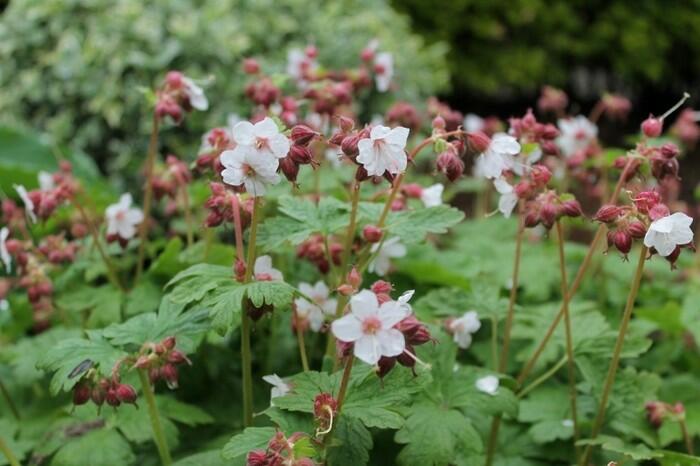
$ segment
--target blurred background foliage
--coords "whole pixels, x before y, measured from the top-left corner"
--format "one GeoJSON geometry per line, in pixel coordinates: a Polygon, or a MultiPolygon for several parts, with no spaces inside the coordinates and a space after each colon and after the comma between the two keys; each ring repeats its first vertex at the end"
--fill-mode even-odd
{"type": "Polygon", "coordinates": [[[196,141],[208,129],[225,124],[227,114],[242,112],[243,89],[247,81],[241,67],[243,57],[257,57],[267,72],[284,71],[288,49],[313,44],[319,45],[319,62],[330,67],[351,67],[359,64],[359,53],[372,37],[379,39],[381,48],[394,53],[400,89],[398,97],[416,101],[447,89],[449,77],[445,58],[447,49],[441,41],[432,41],[430,46],[411,30],[408,17],[399,14],[383,0],[349,0],[313,2],[302,0],[166,0],[10,0],[0,17],[0,123],[39,129],[48,132],[57,144],[65,144],[86,151],[114,173],[129,165],[139,166],[143,155],[150,125],[143,89],[154,86],[168,69],[179,69],[195,78],[213,77],[207,92],[211,97],[211,110],[188,120],[186,127],[173,129],[163,134],[169,147],[178,146],[177,141],[196,141]]]}
{"type": "Polygon", "coordinates": [[[448,99],[456,106],[478,112],[493,111],[495,105],[502,112],[530,105],[544,83],[563,87],[576,101],[591,104],[605,91],[616,91],[631,97],[639,112],[657,111],[667,106],[686,90],[691,93],[700,88],[700,61],[694,59],[700,52],[700,2],[696,0],[661,1],[653,0],[452,0],[439,5],[421,0],[393,0],[394,7],[412,16],[413,27],[431,41],[450,43],[449,62],[453,91],[448,99]]]}

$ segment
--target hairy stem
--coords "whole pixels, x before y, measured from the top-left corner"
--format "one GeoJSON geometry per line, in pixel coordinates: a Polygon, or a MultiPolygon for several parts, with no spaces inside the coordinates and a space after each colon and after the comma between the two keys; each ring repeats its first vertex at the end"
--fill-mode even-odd
{"type": "MultiPolygon", "coordinates": [[[[623,315],[609,368],[604,384],[600,403],[596,417],[594,421],[590,438],[595,439],[601,430],[604,420],[609,397],[613,387],[628,326],[632,316],[635,301],[639,289],[648,250],[644,245],[640,250],[640,254],[623,315]]],[[[579,462],[579,466],[584,466],[588,464],[592,449],[592,445],[587,445],[579,462]]]]}
{"type": "Polygon", "coordinates": [[[147,238],[150,222],[149,222],[153,196],[153,191],[152,180],[157,153],[159,124],[159,119],[154,111],[153,118],[152,127],[145,166],[145,179],[143,209],[144,219],[139,228],[139,237],[140,241],[138,253],[137,271],[136,272],[135,283],[138,283],[143,270],[147,238]]]}
{"type": "Polygon", "coordinates": [[[341,385],[339,391],[337,399],[337,410],[338,414],[341,412],[342,406],[346,395],[350,377],[354,360],[354,356],[351,355],[347,357],[347,361],[345,365],[341,381],[341,385]]]}
{"type": "Polygon", "coordinates": [[[579,449],[576,445],[579,435],[577,413],[575,359],[574,361],[573,343],[571,327],[571,318],[569,310],[568,301],[565,297],[568,291],[564,246],[564,237],[561,224],[558,219],[555,224],[557,232],[560,271],[561,279],[561,293],[562,291],[565,324],[566,344],[566,351],[570,400],[570,406],[573,425],[573,434],[575,450],[575,457],[578,458],[579,454],[579,449]]]}
{"type": "Polygon", "coordinates": [[[191,207],[190,202],[190,198],[187,186],[183,186],[181,192],[182,190],[183,207],[185,216],[186,228],[186,238],[188,247],[192,246],[194,242],[194,225],[191,207]]]}
{"type": "Polygon", "coordinates": [[[298,344],[299,348],[300,358],[302,363],[303,371],[306,372],[310,371],[307,355],[304,336],[304,331],[302,328],[302,326],[297,324],[297,328],[296,331],[298,344]]]}
{"type": "MultiPolygon", "coordinates": [[[[244,297],[244,302],[242,307],[243,311],[241,318],[241,347],[242,369],[243,391],[243,420],[245,428],[252,425],[253,411],[253,392],[252,369],[251,338],[251,319],[248,314],[248,310],[250,303],[247,297],[244,297]]],[[[253,276],[253,272],[256,253],[256,244],[257,230],[260,214],[260,197],[255,197],[251,222],[244,283],[249,283],[253,276]]]]}
{"type": "MultiPolygon", "coordinates": [[[[530,358],[526,363],[517,378],[518,384],[522,384],[526,379],[538,360],[552,336],[557,326],[563,317],[565,308],[572,299],[578,290],[600,241],[605,236],[606,230],[606,226],[602,223],[598,228],[590,244],[585,257],[567,293],[562,298],[563,302],[558,313],[530,358]]],[[[630,158],[625,166],[618,179],[617,183],[608,203],[615,203],[617,200],[633,163],[633,159],[630,158]]]]}
{"type": "Polygon", "coordinates": [[[517,397],[522,398],[547,380],[551,377],[558,371],[567,363],[568,358],[565,354],[557,363],[527,386],[523,388],[517,393],[517,397]]]}
{"type": "Polygon", "coordinates": [[[153,438],[160,456],[161,462],[164,466],[168,466],[172,464],[172,460],[162,426],[153,390],[149,380],[147,372],[143,369],[139,369],[138,372],[151,423],[153,432],[153,438]]]}
{"type": "Polygon", "coordinates": [[[105,265],[109,281],[122,292],[126,291],[120,280],[113,264],[106,252],[100,240],[100,236],[96,226],[89,217],[81,203],[78,202],[77,199],[73,199],[73,204],[78,211],[83,221],[87,225],[93,239],[94,244],[98,251],[105,265]]]}
{"type": "Polygon", "coordinates": [[[679,420],[679,423],[685,444],[687,453],[690,455],[695,455],[694,450],[693,441],[688,431],[687,424],[684,417],[679,420]]]}
{"type": "MultiPolygon", "coordinates": [[[[515,302],[516,302],[519,277],[522,242],[525,229],[521,214],[521,218],[516,236],[516,245],[515,256],[513,265],[512,280],[507,315],[504,330],[503,342],[498,369],[499,372],[504,372],[507,366],[512,326],[514,318],[515,302]]],[[[493,462],[496,445],[498,440],[498,436],[501,420],[500,415],[493,418],[487,449],[486,462],[486,466],[490,466],[493,462]]],[[[522,204],[520,210],[522,214],[522,204]]]]}

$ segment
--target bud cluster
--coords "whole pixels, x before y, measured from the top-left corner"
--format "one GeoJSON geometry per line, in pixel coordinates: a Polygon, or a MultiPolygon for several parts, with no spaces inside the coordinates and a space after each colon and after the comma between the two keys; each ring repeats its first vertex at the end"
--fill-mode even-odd
{"type": "Polygon", "coordinates": [[[408,102],[402,101],[398,101],[387,110],[384,120],[386,124],[392,127],[399,126],[408,128],[413,132],[418,131],[421,126],[421,118],[416,108],[408,102]]]}
{"type": "Polygon", "coordinates": [[[560,134],[556,126],[548,123],[547,124],[538,122],[531,109],[530,108],[522,118],[510,118],[509,123],[510,127],[509,134],[523,143],[539,143],[544,153],[553,155],[559,153],[554,141],[560,134]]]}
{"type": "Polygon", "coordinates": [[[192,175],[187,165],[172,154],[167,156],[165,166],[151,177],[151,181],[154,195],[157,199],[161,199],[166,196],[171,199],[175,199],[179,190],[187,186],[192,181],[192,175]]]}
{"type": "Polygon", "coordinates": [[[287,156],[281,159],[279,163],[279,169],[290,182],[295,183],[301,165],[311,165],[314,169],[318,164],[310,149],[310,144],[315,138],[319,137],[319,133],[307,126],[302,124],[292,127],[290,134],[290,138],[292,142],[287,156]]]}
{"type": "MultiPolygon", "coordinates": [[[[331,267],[325,247],[325,242],[323,236],[319,234],[315,234],[297,246],[296,254],[298,258],[303,258],[314,264],[318,269],[320,273],[325,274],[329,272],[331,267]]],[[[338,266],[341,264],[343,247],[342,244],[329,237],[329,254],[334,265],[338,266]]]]}
{"type": "Polygon", "coordinates": [[[201,173],[211,170],[215,173],[219,173],[224,169],[219,160],[220,155],[223,151],[234,149],[236,145],[232,137],[231,131],[227,128],[220,127],[214,128],[209,131],[203,136],[202,145],[199,151],[195,164],[197,171],[201,173]]]}
{"type": "Polygon", "coordinates": [[[550,112],[559,115],[563,115],[569,102],[567,94],[563,90],[550,86],[546,85],[541,89],[541,93],[538,99],[537,104],[539,111],[545,113],[550,112]]]}
{"type": "Polygon", "coordinates": [[[169,71],[160,87],[156,92],[156,97],[155,114],[157,118],[162,119],[169,117],[177,124],[181,123],[185,113],[191,112],[195,108],[204,110],[208,107],[208,103],[201,89],[189,78],[179,71],[169,71]]]}
{"type": "Polygon", "coordinates": [[[52,174],[45,174],[45,178],[40,179],[42,186],[38,189],[27,192],[27,196],[33,206],[32,212],[37,218],[45,220],[49,218],[55,211],[60,206],[71,199],[79,189],[78,183],[73,176],[71,163],[64,161],[60,163],[59,171],[52,174]]]}
{"type": "Polygon", "coordinates": [[[79,248],[78,244],[74,242],[70,242],[66,240],[63,234],[59,235],[50,235],[45,237],[40,244],[38,249],[45,258],[52,264],[61,264],[72,263],[75,259],[76,254],[79,248]]]}
{"type": "Polygon", "coordinates": [[[315,462],[311,459],[307,457],[300,457],[295,450],[295,444],[300,441],[307,441],[308,435],[301,432],[297,432],[287,437],[279,430],[269,442],[266,450],[254,450],[248,453],[246,460],[246,466],[314,466],[315,462]]]}
{"type": "Polygon", "coordinates": [[[682,403],[678,402],[673,405],[659,401],[650,401],[645,404],[645,407],[648,421],[653,427],[658,429],[662,425],[664,421],[668,419],[675,422],[684,421],[685,417],[685,409],[682,403]]]}
{"type": "Polygon", "coordinates": [[[240,201],[237,194],[222,183],[212,182],[210,185],[211,194],[205,203],[205,207],[210,210],[205,222],[206,227],[215,227],[220,225],[224,222],[234,223],[234,214],[234,209],[239,209],[243,229],[250,223],[252,212],[252,200],[240,201]]]}
{"type": "Polygon", "coordinates": [[[176,341],[175,337],[170,336],[157,343],[148,343],[144,344],[134,364],[135,368],[148,370],[148,373],[151,383],[155,383],[162,378],[170,389],[174,389],[178,387],[179,377],[178,370],[178,366],[184,363],[191,365],[191,361],[180,351],[175,349],[176,341]]]}

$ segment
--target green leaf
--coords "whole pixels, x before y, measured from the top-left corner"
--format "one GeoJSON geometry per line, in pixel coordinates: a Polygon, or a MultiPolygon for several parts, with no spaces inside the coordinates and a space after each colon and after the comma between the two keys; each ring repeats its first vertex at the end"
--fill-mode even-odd
{"type": "Polygon", "coordinates": [[[171,290],[170,299],[175,303],[187,304],[200,301],[211,291],[221,286],[229,285],[234,279],[231,268],[229,267],[209,264],[197,264],[186,269],[179,273],[166,284],[165,288],[171,290]]]}
{"type": "Polygon", "coordinates": [[[327,463],[339,466],[357,466],[366,465],[369,460],[369,452],[373,447],[372,435],[362,423],[357,419],[347,416],[340,416],[334,430],[331,444],[328,447],[328,452],[327,463]]]}
{"type": "Polygon", "coordinates": [[[296,245],[315,233],[326,235],[333,233],[346,226],[349,222],[348,205],[332,197],[323,197],[317,206],[312,200],[295,198],[291,196],[281,196],[278,209],[284,216],[274,217],[263,222],[258,233],[257,244],[267,251],[275,250],[287,242],[296,245]]]}
{"type": "Polygon", "coordinates": [[[198,453],[181,459],[172,464],[175,466],[224,466],[231,465],[229,461],[225,460],[222,456],[221,450],[217,449],[198,453]]]}
{"type": "Polygon", "coordinates": [[[124,357],[126,353],[112,346],[97,332],[89,333],[89,339],[70,339],[61,341],[56,345],[37,362],[37,367],[46,371],[51,371],[55,372],[50,384],[50,392],[55,395],[62,390],[68,391],[77,383],[80,377],[68,378],[73,369],[87,359],[91,360],[104,372],[109,372],[117,360],[124,357]]]}
{"type": "Polygon", "coordinates": [[[276,429],[271,427],[249,427],[242,432],[232,437],[226,444],[223,449],[222,455],[224,459],[232,460],[240,457],[244,457],[251,451],[260,449],[265,450],[271,438],[275,435],[276,429]]]}
{"type": "MultiPolygon", "coordinates": [[[[422,242],[428,233],[435,233],[439,234],[446,233],[449,228],[461,222],[464,218],[464,213],[456,208],[445,205],[431,207],[390,213],[386,222],[385,229],[389,236],[398,236],[406,244],[422,242]]],[[[370,220],[371,221],[376,221],[376,217],[370,220]]]]}
{"type": "Polygon", "coordinates": [[[102,466],[129,465],[135,462],[136,458],[127,441],[115,430],[107,429],[99,429],[91,431],[75,440],[71,441],[61,448],[52,459],[51,466],[102,466]]]}
{"type": "Polygon", "coordinates": [[[565,440],[573,437],[573,425],[571,419],[568,390],[566,386],[544,386],[534,391],[525,399],[520,402],[518,421],[532,423],[529,432],[536,443],[547,443],[558,439],[565,440]]]}
{"type": "Polygon", "coordinates": [[[89,312],[89,317],[87,323],[89,328],[100,328],[115,322],[119,322],[121,318],[121,309],[123,296],[120,290],[108,284],[98,287],[83,285],[60,294],[57,300],[57,306],[70,312],[77,313],[89,312]]]}
{"type": "Polygon", "coordinates": [[[395,441],[401,444],[406,444],[399,454],[397,459],[399,464],[405,466],[432,465],[439,466],[453,464],[458,455],[470,452],[479,453],[483,448],[481,438],[468,419],[461,413],[454,409],[443,408],[429,404],[413,405],[404,427],[395,434],[395,441]]]}
{"type": "Polygon", "coordinates": [[[595,439],[585,439],[578,442],[579,445],[599,445],[605,450],[621,454],[627,456],[636,461],[655,459],[663,456],[663,454],[655,451],[642,444],[631,444],[625,443],[621,438],[605,435],[600,435],[595,439]]]}

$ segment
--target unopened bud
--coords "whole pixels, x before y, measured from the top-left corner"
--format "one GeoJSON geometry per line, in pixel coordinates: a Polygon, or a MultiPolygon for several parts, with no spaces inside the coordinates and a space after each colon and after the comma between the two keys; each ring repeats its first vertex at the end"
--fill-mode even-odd
{"type": "Polygon", "coordinates": [[[621,253],[626,254],[630,252],[632,244],[632,238],[626,231],[618,230],[613,233],[612,241],[615,246],[621,253]]]}
{"type": "Polygon", "coordinates": [[[178,388],[178,369],[174,364],[168,363],[161,368],[161,375],[166,382],[168,388],[173,389],[178,388]]]}
{"type": "Polygon", "coordinates": [[[346,116],[339,116],[338,119],[338,124],[341,130],[345,133],[349,133],[355,127],[355,123],[354,120],[346,116]]]}
{"type": "Polygon", "coordinates": [[[125,384],[119,384],[116,388],[116,398],[123,403],[128,403],[135,404],[137,397],[137,393],[135,389],[131,385],[125,384]]]}
{"type": "Polygon", "coordinates": [[[307,146],[299,145],[295,144],[290,147],[288,158],[292,158],[290,159],[297,164],[309,164],[313,162],[313,156],[311,152],[307,146]]]}
{"type": "Polygon", "coordinates": [[[392,284],[383,280],[377,280],[371,287],[372,292],[376,294],[389,294],[393,289],[392,284]]]}
{"type": "Polygon", "coordinates": [[[246,58],[243,62],[243,67],[244,73],[248,74],[249,75],[254,75],[260,72],[260,66],[256,59],[250,58],[246,58]]]}
{"type": "Polygon", "coordinates": [[[608,223],[613,222],[618,219],[623,210],[619,207],[614,205],[603,205],[594,216],[593,220],[604,223],[608,223]]]}
{"type": "Polygon", "coordinates": [[[306,146],[316,137],[320,134],[305,125],[296,125],[291,129],[290,137],[295,145],[306,146]]]}
{"type": "Polygon", "coordinates": [[[676,157],[679,155],[680,151],[677,145],[673,143],[669,142],[662,145],[660,150],[661,155],[667,159],[671,159],[676,157]]]}
{"type": "Polygon", "coordinates": [[[467,133],[467,138],[468,144],[472,151],[479,154],[485,152],[488,148],[492,140],[484,132],[478,131],[467,133]]]}
{"type": "Polygon", "coordinates": [[[556,205],[550,202],[545,202],[542,206],[540,210],[540,219],[543,225],[547,228],[551,228],[556,220],[557,218],[558,210],[556,205]]]}
{"type": "Polygon", "coordinates": [[[536,165],[532,167],[531,178],[537,185],[542,186],[546,186],[549,182],[552,176],[551,172],[546,166],[542,165],[536,165]]]}
{"type": "Polygon", "coordinates": [[[341,149],[345,155],[353,159],[357,156],[359,152],[358,145],[360,138],[358,135],[351,135],[345,137],[342,141],[341,145],[341,149]]]}
{"type": "Polygon", "coordinates": [[[380,241],[382,237],[383,233],[381,229],[376,226],[372,225],[366,225],[363,230],[363,235],[364,239],[370,243],[376,243],[380,241]]]}
{"type": "Polygon", "coordinates": [[[432,121],[432,125],[433,129],[438,130],[444,130],[446,126],[446,124],[445,120],[442,116],[438,115],[432,121]]]}
{"type": "Polygon", "coordinates": [[[639,239],[643,238],[646,234],[647,230],[646,226],[640,221],[634,221],[628,225],[628,231],[632,237],[632,238],[639,239]]]}
{"type": "Polygon", "coordinates": [[[651,114],[647,119],[642,122],[641,128],[644,135],[650,138],[655,138],[660,136],[662,132],[663,128],[663,121],[654,117],[651,114]]]}
{"type": "Polygon", "coordinates": [[[349,272],[347,276],[347,283],[356,289],[360,289],[359,288],[362,282],[362,278],[359,272],[355,266],[353,266],[349,272]]]}
{"type": "Polygon", "coordinates": [[[73,404],[77,406],[82,405],[86,403],[90,400],[91,394],[91,390],[89,386],[85,383],[80,382],[76,385],[73,390],[73,404]]]}
{"type": "Polygon", "coordinates": [[[578,217],[582,215],[582,210],[580,205],[577,200],[566,200],[561,205],[561,211],[563,215],[570,217],[578,217]]]}

